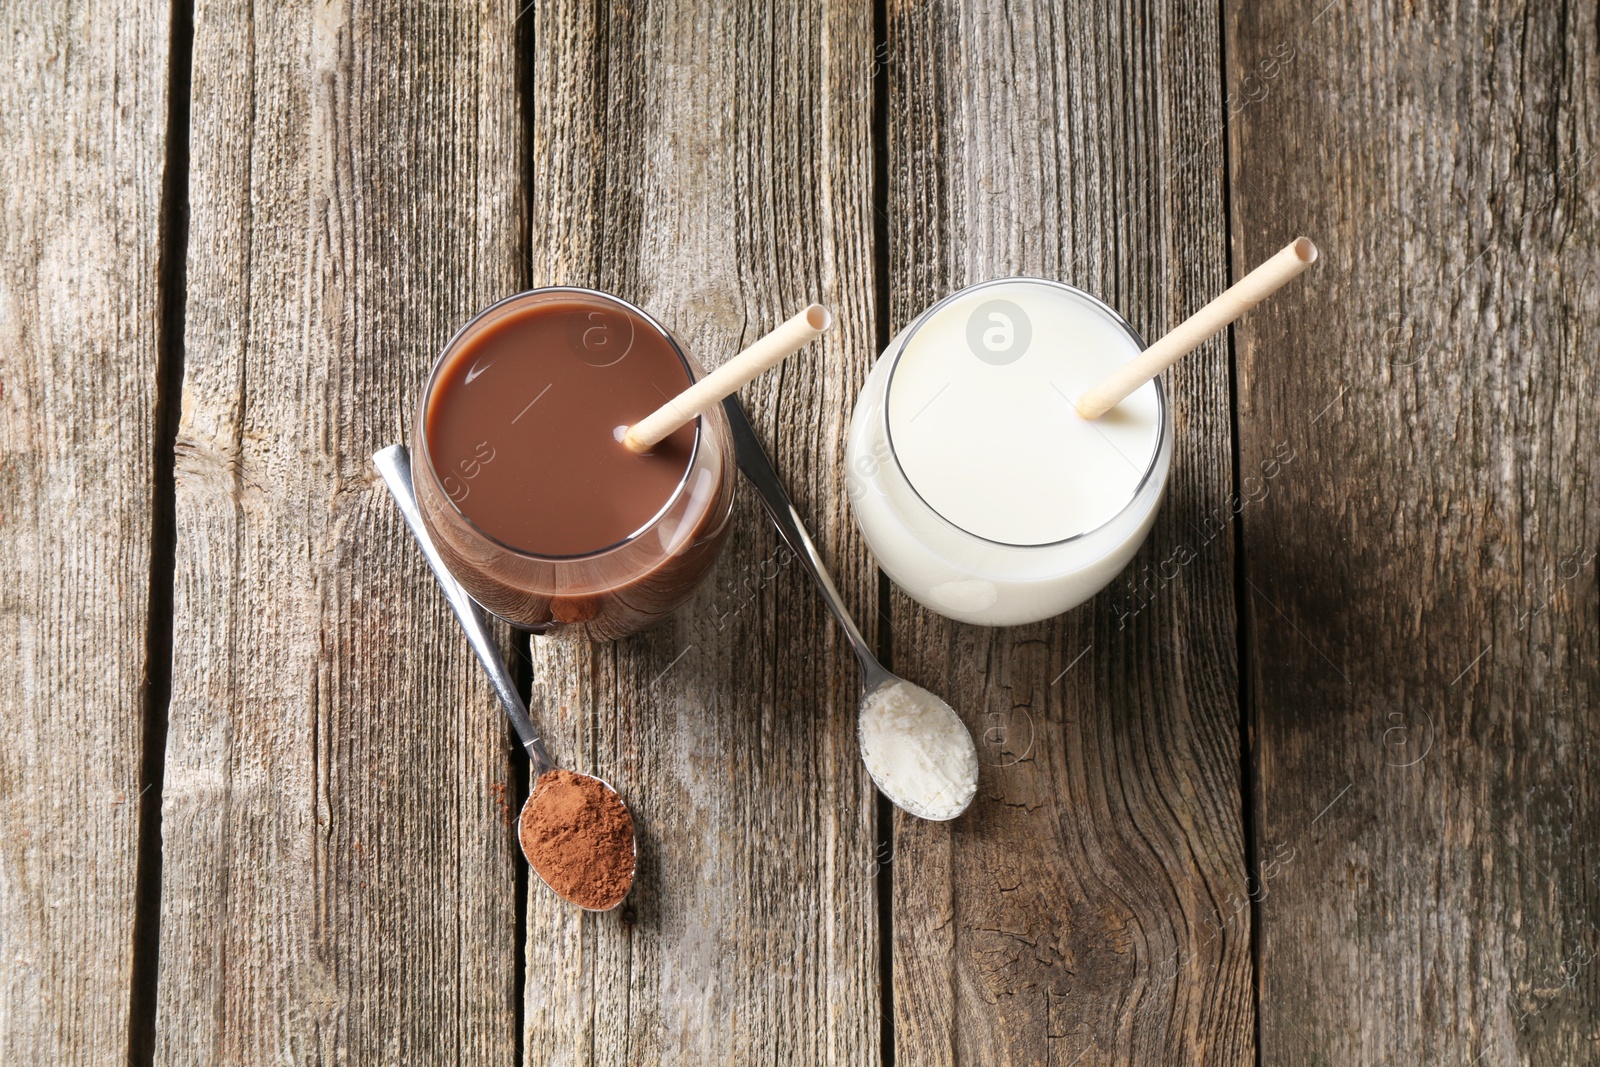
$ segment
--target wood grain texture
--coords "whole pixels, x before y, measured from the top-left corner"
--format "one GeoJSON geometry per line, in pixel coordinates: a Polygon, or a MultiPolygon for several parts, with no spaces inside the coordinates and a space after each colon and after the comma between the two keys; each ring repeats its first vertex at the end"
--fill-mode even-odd
{"type": "Polygon", "coordinates": [[[1235,270],[1245,267],[1303,228],[1325,251],[1303,294],[1263,306],[1237,327],[1242,470],[1255,472],[1285,445],[1296,458],[1243,520],[1259,787],[1258,841],[1296,856],[1262,904],[1260,1015],[1263,1063],[1595,1063],[1600,1002],[1600,800],[1592,770],[1600,731],[1600,612],[1594,556],[1600,544],[1600,413],[1596,362],[1600,299],[1600,69],[1594,4],[1308,5],[1272,1],[1227,4],[1235,270]]]}
{"type": "Polygon", "coordinates": [[[156,1060],[166,1064],[512,1062],[515,1047],[516,883],[504,717],[369,459],[376,449],[406,436],[431,361],[460,322],[519,283],[523,151],[511,3],[459,9],[439,5],[294,3],[255,6],[220,0],[195,10],[187,349],[178,448],[174,668],[164,807],[165,850],[156,1060]]]}
{"type": "MultiPolygon", "coordinates": [[[[881,1048],[873,794],[854,742],[859,671],[807,577],[788,559],[754,497],[741,491],[724,556],[705,588],[664,627],[611,646],[536,640],[534,710],[548,724],[556,757],[604,776],[623,792],[639,821],[641,864],[635,894],[617,915],[578,915],[535,884],[528,901],[526,1063],[874,1063],[881,1048]]],[[[743,391],[748,409],[858,616],[870,624],[877,579],[843,506],[843,429],[874,345],[871,243],[871,6],[853,2],[816,5],[647,2],[625,6],[571,1],[534,8],[532,262],[534,282],[591,284],[634,301],[677,330],[702,363],[712,367],[816,298],[838,313],[828,336],[743,391]]]]}
{"type": "Polygon", "coordinates": [[[166,3],[8,4],[0,14],[0,256],[0,616],[0,1007],[0,1063],[121,1064],[127,1059],[149,593],[160,307],[159,274],[162,178],[165,166],[168,11],[166,3]]]}
{"type": "MultiPolygon", "coordinates": [[[[1233,480],[1226,345],[1216,339],[1167,373],[1177,444],[1167,498],[1147,544],[1126,573],[1094,601],[1045,624],[994,630],[950,623],[895,592],[891,643],[896,670],[948,697],[974,730],[983,764],[975,806],[952,826],[898,818],[895,826],[893,960],[896,1063],[1249,1063],[1254,1053],[1249,897],[1241,822],[1233,550],[1228,502],[1233,480]]],[[[887,13],[890,318],[896,331],[938,297],[981,280],[1020,273],[1069,281],[1107,300],[1149,338],[1161,334],[1226,287],[1226,243],[1217,96],[1221,73],[1216,24],[1179,5],[891,4],[887,13]]]]}

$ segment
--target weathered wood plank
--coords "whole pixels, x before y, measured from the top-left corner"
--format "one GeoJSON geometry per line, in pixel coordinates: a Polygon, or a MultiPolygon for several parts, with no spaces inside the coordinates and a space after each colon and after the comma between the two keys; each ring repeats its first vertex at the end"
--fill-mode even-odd
{"type": "Polygon", "coordinates": [[[1312,5],[1270,1],[1227,4],[1235,269],[1256,261],[1303,228],[1327,254],[1305,290],[1257,311],[1237,329],[1242,470],[1255,473],[1285,447],[1296,457],[1243,519],[1259,783],[1257,847],[1294,857],[1260,906],[1262,1063],[1593,1063],[1600,998],[1600,806],[1592,766],[1600,735],[1600,626],[1595,557],[1600,540],[1600,457],[1596,325],[1600,320],[1600,66],[1593,4],[1312,5]]]}
{"type": "MultiPolygon", "coordinates": [[[[1218,339],[1168,373],[1177,441],[1168,497],[1147,545],[1126,574],[1094,601],[1049,623],[999,630],[953,624],[894,594],[892,644],[896,670],[949,696],[979,738],[984,766],[974,809],[948,828],[899,817],[895,831],[893,961],[897,1063],[1241,1063],[1253,1061],[1250,923],[1240,804],[1240,752],[1231,524],[1225,515],[1233,478],[1226,346],[1218,339]]],[[[891,3],[888,16],[890,321],[896,331],[937,297],[986,278],[1025,273],[1069,281],[1106,299],[1153,338],[1226,285],[1226,242],[1217,101],[1222,72],[1215,24],[1176,4],[1029,6],[891,3]]]]}
{"type": "Polygon", "coordinates": [[[0,1063],[122,1064],[128,1053],[147,641],[160,308],[159,273],[162,180],[166,157],[168,4],[136,1],[110,4],[7,4],[0,19],[0,340],[0,600],[0,946],[0,1063]]]}
{"type": "Polygon", "coordinates": [[[457,325],[519,284],[523,156],[512,5],[288,4],[220,2],[199,4],[195,17],[187,352],[178,450],[174,678],[165,786],[165,843],[157,1059],[164,1063],[512,1061],[515,1041],[516,886],[504,718],[368,458],[377,447],[406,437],[429,364],[457,325]]]}
{"type": "MultiPolygon", "coordinates": [[[[555,752],[617,784],[637,815],[642,850],[639,883],[623,915],[579,916],[535,884],[528,905],[526,1062],[874,1063],[880,1044],[873,794],[853,741],[858,669],[806,577],[787,560],[756,500],[742,492],[725,555],[705,590],[663,628],[611,646],[536,640],[535,706],[550,726],[555,752]]],[[[592,284],[635,301],[675,327],[704,364],[715,365],[815,297],[838,310],[835,331],[744,394],[754,422],[811,522],[847,599],[869,624],[877,580],[843,507],[843,428],[873,345],[870,110],[872,13],[868,4],[566,3],[535,7],[532,257],[535,282],[592,284]]]]}

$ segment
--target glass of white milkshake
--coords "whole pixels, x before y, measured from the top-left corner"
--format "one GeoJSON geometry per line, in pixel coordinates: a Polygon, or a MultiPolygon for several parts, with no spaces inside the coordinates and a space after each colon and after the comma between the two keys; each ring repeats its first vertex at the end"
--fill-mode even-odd
{"type": "Polygon", "coordinates": [[[1160,379],[1147,382],[1097,421],[1084,420],[1073,406],[1079,395],[1145,348],[1137,332],[1110,307],[1075,287],[1052,281],[1011,277],[957,291],[929,308],[893,339],[871,371],[852,418],[847,449],[847,486],[864,537],[882,569],[908,594],[942,616],[995,627],[1039,621],[1077,606],[1106,586],[1134,555],[1155,519],[1170,466],[1174,435],[1160,379]]]}

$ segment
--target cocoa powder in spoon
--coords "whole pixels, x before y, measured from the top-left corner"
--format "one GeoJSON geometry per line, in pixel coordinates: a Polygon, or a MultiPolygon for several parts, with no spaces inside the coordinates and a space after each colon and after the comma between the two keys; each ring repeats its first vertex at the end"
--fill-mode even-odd
{"type": "Polygon", "coordinates": [[[581,907],[593,910],[608,910],[618,904],[631,888],[635,864],[634,828],[630,813],[619,797],[596,778],[557,768],[540,776],[522,812],[519,831],[522,848],[530,864],[556,893],[581,907]]]}

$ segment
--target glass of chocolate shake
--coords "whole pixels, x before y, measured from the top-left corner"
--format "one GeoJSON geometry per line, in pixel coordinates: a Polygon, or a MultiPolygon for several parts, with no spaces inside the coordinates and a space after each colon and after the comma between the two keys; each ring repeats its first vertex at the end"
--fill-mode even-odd
{"type": "Polygon", "coordinates": [[[490,306],[460,330],[440,355],[422,398],[413,440],[415,492],[427,530],[452,573],[479,605],[515,626],[537,633],[568,631],[605,641],[646,629],[683,603],[712,566],[728,529],[736,474],[729,429],[719,405],[682,427],[646,454],[637,456],[621,443],[622,431],[679,393],[704,373],[669,331],[637,307],[598,291],[561,287],[528,291],[490,306]]]}

